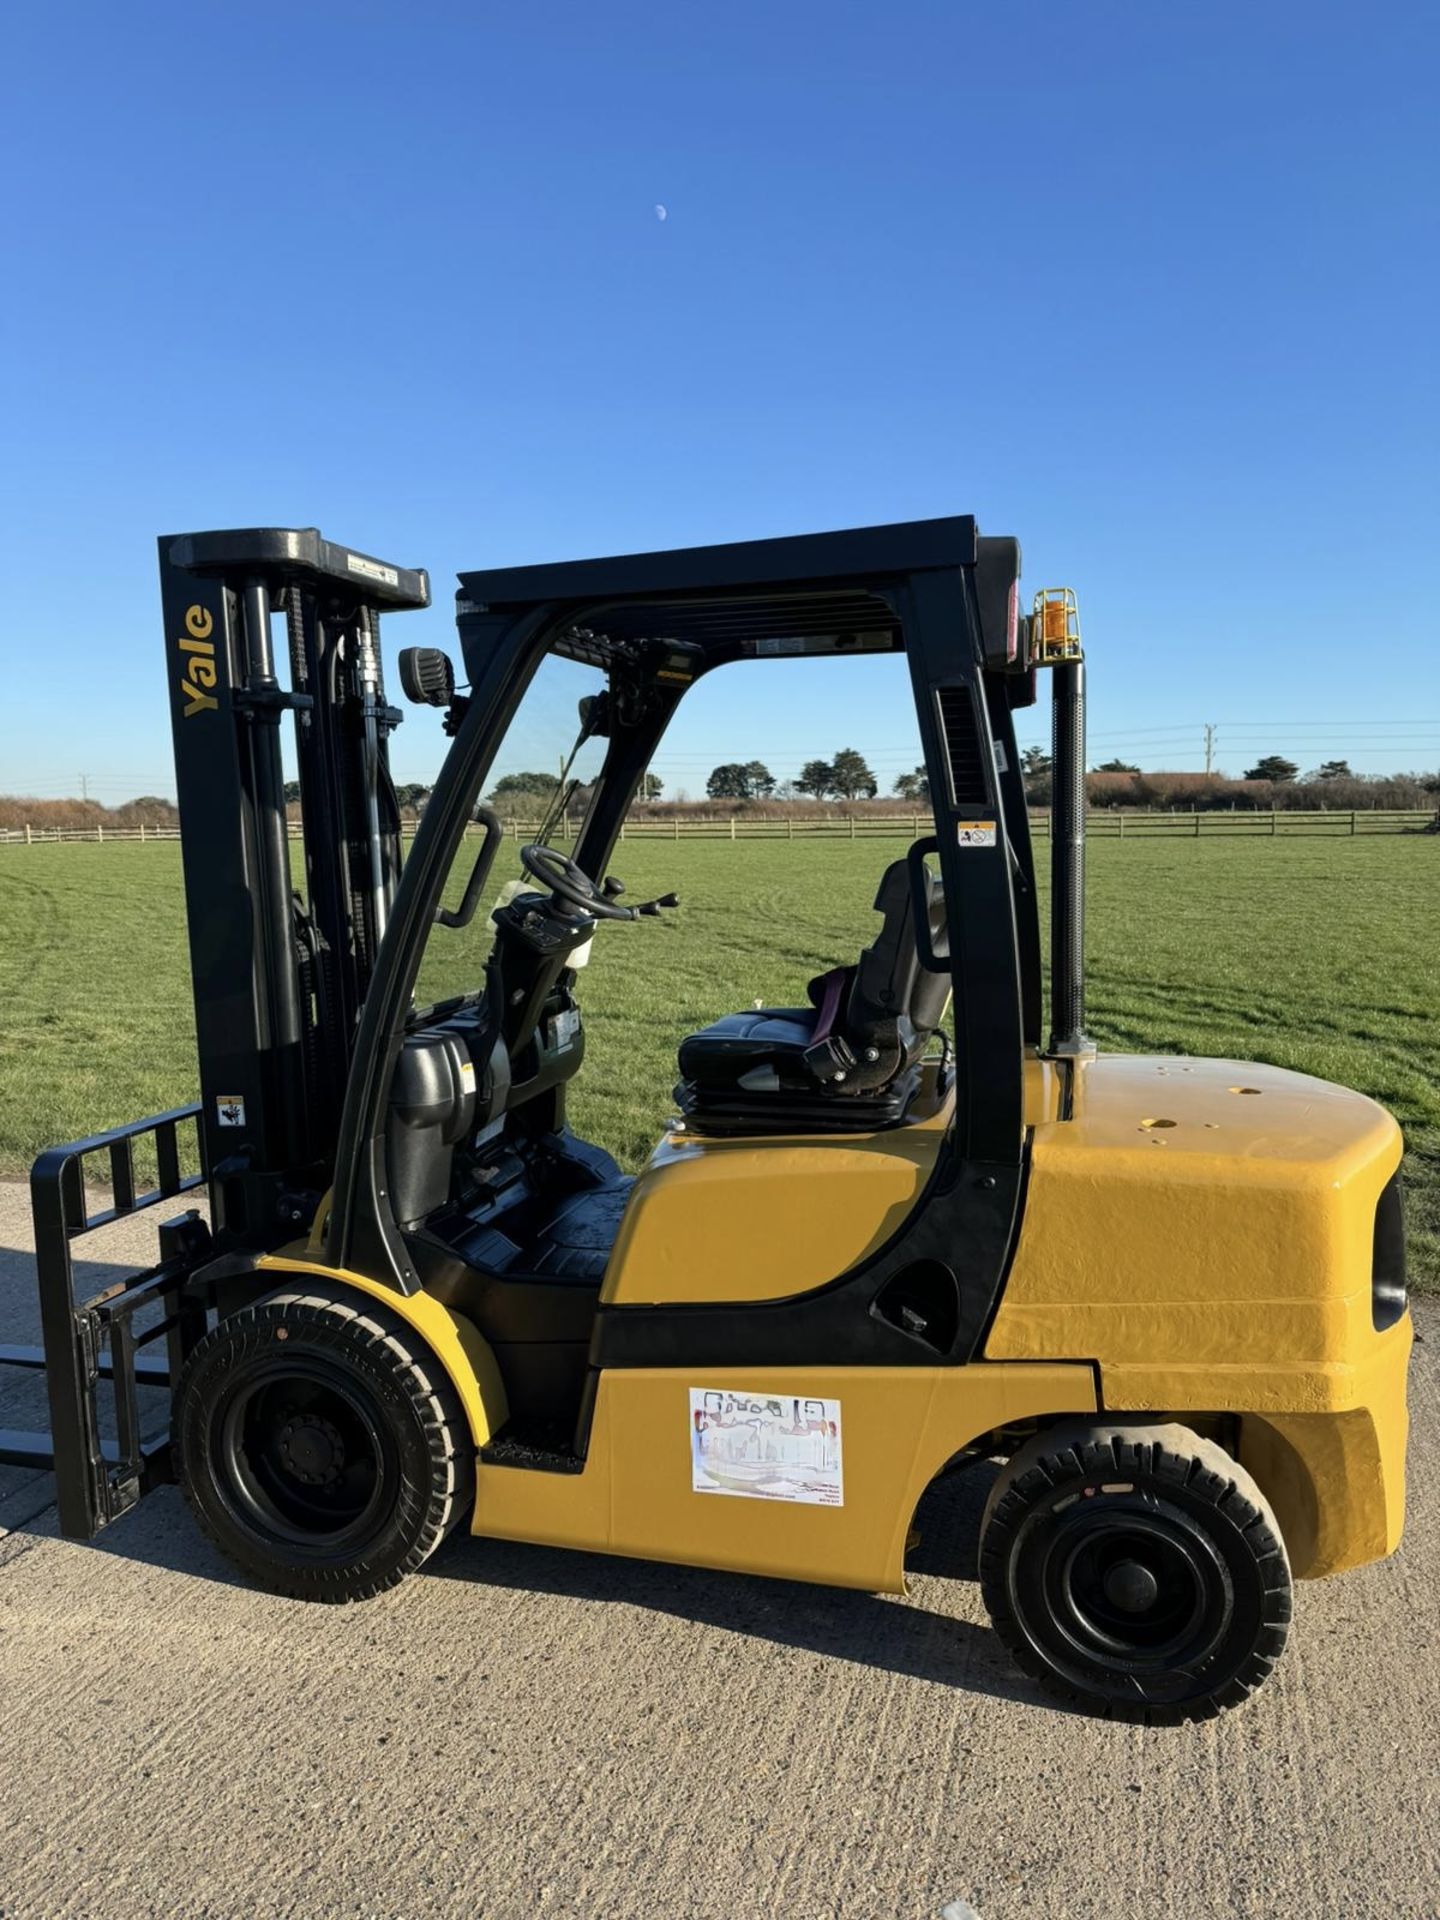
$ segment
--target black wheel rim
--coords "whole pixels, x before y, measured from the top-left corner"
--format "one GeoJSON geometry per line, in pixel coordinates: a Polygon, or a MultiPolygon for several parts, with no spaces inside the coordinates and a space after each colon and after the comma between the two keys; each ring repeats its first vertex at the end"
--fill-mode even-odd
{"type": "Polygon", "coordinates": [[[397,1478],[396,1454],[372,1396],[354,1376],[318,1355],[268,1359],[235,1384],[218,1411],[216,1461],[218,1488],[237,1523],[269,1544],[323,1557],[348,1558],[381,1530],[397,1478]]]}
{"type": "Polygon", "coordinates": [[[1169,1677],[1179,1687],[1195,1677],[1222,1647],[1235,1622],[1236,1599],[1231,1572],[1211,1532],[1178,1504],[1132,1494],[1109,1496],[1085,1492],[1033,1517],[1015,1562],[1012,1597],[1028,1636],[1052,1664],[1083,1680],[1152,1685],[1169,1677]]]}

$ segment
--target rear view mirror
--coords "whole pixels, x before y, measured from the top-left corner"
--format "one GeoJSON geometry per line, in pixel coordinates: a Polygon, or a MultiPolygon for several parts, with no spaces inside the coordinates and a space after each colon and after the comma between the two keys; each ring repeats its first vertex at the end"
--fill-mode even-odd
{"type": "Polygon", "coordinates": [[[401,685],[407,699],[416,704],[445,707],[452,701],[455,689],[454,668],[449,658],[440,648],[410,647],[401,650],[398,663],[401,685]]]}
{"type": "Polygon", "coordinates": [[[608,737],[610,730],[609,693],[603,692],[582,697],[577,705],[582,738],[608,737]]]}

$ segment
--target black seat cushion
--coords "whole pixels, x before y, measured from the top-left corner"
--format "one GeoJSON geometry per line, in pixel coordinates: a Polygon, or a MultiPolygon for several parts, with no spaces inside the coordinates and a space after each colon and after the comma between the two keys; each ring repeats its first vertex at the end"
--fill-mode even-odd
{"type": "Polygon", "coordinates": [[[814,1038],[818,1010],[813,1007],[801,1009],[760,1009],[728,1015],[683,1040],[678,1054],[681,1077],[698,1087],[743,1088],[752,1091],[773,1091],[790,1084],[798,1088],[813,1085],[803,1063],[803,1054],[814,1038]]]}

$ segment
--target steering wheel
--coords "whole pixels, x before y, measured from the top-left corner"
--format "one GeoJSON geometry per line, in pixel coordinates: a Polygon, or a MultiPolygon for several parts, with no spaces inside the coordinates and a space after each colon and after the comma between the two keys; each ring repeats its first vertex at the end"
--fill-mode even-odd
{"type": "Polygon", "coordinates": [[[599,890],[573,859],[556,849],[542,844],[527,844],[520,849],[521,864],[528,875],[565,904],[589,916],[627,921],[637,918],[637,910],[615,904],[599,890]]]}

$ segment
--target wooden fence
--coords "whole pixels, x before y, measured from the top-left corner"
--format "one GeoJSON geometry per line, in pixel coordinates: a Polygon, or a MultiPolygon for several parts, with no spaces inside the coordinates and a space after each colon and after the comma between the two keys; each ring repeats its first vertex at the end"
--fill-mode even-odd
{"type": "MultiPolygon", "coordinates": [[[[1400,809],[1157,812],[1095,808],[1087,815],[1087,834],[1096,839],[1279,837],[1312,834],[1348,837],[1401,832],[1440,831],[1439,809],[1400,809]]],[[[816,818],[708,817],[631,818],[621,827],[621,840],[660,839],[675,841],[695,839],[757,840],[917,838],[934,829],[926,815],[883,815],[872,817],[858,815],[816,818]]],[[[28,825],[0,830],[0,844],[178,842],[179,829],[166,827],[59,829],[28,825]]],[[[516,840],[534,839],[540,823],[508,822],[505,834],[516,840]]],[[[1046,840],[1052,831],[1049,813],[1032,817],[1036,838],[1046,840]]],[[[576,824],[569,821],[551,829],[554,839],[573,840],[576,824]]],[[[300,838],[299,823],[290,822],[290,838],[300,838]]],[[[405,823],[405,835],[413,835],[414,823],[405,823]]]]}

